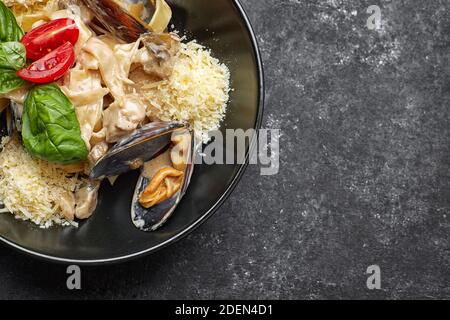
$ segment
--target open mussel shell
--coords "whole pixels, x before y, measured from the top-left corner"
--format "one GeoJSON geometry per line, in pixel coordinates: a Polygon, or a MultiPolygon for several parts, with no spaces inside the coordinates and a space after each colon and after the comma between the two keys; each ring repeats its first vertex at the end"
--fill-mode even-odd
{"type": "Polygon", "coordinates": [[[131,217],[133,224],[139,229],[146,232],[154,231],[161,227],[172,215],[175,210],[188,189],[194,169],[196,149],[200,144],[192,131],[191,133],[191,147],[189,152],[182,185],[179,191],[171,198],[157,205],[147,209],[142,206],[139,201],[140,196],[150,182],[150,180],[143,175],[141,175],[137,183],[132,202],[131,217]]]}
{"type": "Polygon", "coordinates": [[[143,126],[135,131],[127,137],[121,140],[113,147],[109,150],[107,154],[100,159],[98,161],[92,169],[90,175],[94,179],[117,176],[126,172],[140,168],[144,163],[152,159],[163,151],[168,148],[171,143],[171,134],[175,131],[183,129],[187,126],[183,123],[177,122],[153,122],[143,126]]]}
{"type": "Polygon", "coordinates": [[[97,19],[111,34],[128,43],[137,41],[142,34],[150,32],[150,30],[143,24],[132,16],[116,2],[113,0],[83,0],[87,7],[91,9],[97,19]]]}
{"type": "Polygon", "coordinates": [[[180,196],[180,192],[171,198],[155,206],[148,209],[141,206],[139,202],[139,196],[144,190],[150,181],[146,177],[140,176],[135,192],[135,196],[133,198],[131,216],[133,224],[139,229],[146,232],[155,231],[160,227],[168,220],[175,210],[181,198],[180,196]]]}

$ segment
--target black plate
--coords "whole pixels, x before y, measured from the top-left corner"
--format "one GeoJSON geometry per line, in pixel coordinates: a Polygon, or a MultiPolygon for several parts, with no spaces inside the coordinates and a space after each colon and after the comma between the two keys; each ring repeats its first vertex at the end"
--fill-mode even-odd
{"type": "MultiPolygon", "coordinates": [[[[172,217],[165,226],[153,233],[145,233],[136,229],[130,220],[130,208],[133,190],[138,176],[136,172],[121,176],[112,188],[108,183],[103,183],[99,198],[99,205],[92,218],[80,224],[79,229],[54,227],[45,231],[30,223],[16,220],[10,214],[0,214],[0,240],[21,251],[43,259],[60,262],[82,264],[99,264],[123,261],[156,251],[187,235],[214,213],[232,191],[244,171],[245,165],[197,165],[188,192],[172,217]]],[[[226,0],[175,0],[169,2],[174,10],[174,21],[175,29],[184,31],[188,39],[195,39],[212,49],[213,54],[230,68],[233,88],[226,118],[221,130],[260,128],[263,109],[263,78],[262,67],[255,37],[245,13],[238,1],[226,0]]],[[[248,147],[244,154],[247,159],[249,151],[248,147]]]]}

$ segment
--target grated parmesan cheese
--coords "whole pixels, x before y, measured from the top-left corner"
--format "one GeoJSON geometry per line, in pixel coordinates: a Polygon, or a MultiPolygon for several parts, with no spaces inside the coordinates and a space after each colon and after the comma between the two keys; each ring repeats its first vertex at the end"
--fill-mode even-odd
{"type": "Polygon", "coordinates": [[[211,56],[211,52],[194,41],[187,43],[182,43],[180,51],[175,61],[172,75],[167,79],[145,85],[141,90],[145,101],[148,105],[147,114],[149,118],[157,118],[164,121],[185,121],[189,123],[192,129],[202,133],[204,142],[208,142],[208,132],[219,128],[221,122],[224,117],[229,96],[230,86],[229,88],[230,73],[227,67],[211,56]]]}
{"type": "Polygon", "coordinates": [[[78,225],[74,222],[65,220],[62,216],[61,208],[57,205],[58,201],[65,192],[74,192],[85,180],[77,175],[69,174],[63,170],[48,162],[32,158],[25,150],[21,144],[17,136],[10,138],[3,138],[0,145],[3,149],[0,153],[0,201],[5,207],[1,212],[9,212],[14,214],[18,219],[29,220],[42,227],[47,228],[55,224],[64,225],[78,225]]]}

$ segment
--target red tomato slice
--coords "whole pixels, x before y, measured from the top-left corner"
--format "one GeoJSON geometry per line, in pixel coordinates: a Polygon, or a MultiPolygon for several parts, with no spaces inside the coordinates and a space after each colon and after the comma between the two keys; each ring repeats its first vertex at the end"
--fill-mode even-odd
{"type": "Polygon", "coordinates": [[[25,46],[28,58],[32,60],[38,60],[53,50],[58,48],[66,42],[70,42],[74,46],[79,38],[79,30],[74,20],[67,18],[63,18],[51,21],[30,31],[22,37],[21,42],[25,46]]]}
{"type": "Polygon", "coordinates": [[[74,64],[75,58],[74,46],[69,42],[66,43],[46,55],[28,66],[18,71],[17,74],[21,78],[34,83],[47,83],[55,81],[65,74],[66,71],[74,64]]]}

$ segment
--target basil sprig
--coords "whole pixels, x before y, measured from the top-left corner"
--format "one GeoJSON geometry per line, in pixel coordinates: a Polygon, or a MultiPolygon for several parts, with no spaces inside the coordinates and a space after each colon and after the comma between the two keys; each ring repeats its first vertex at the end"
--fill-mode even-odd
{"type": "Polygon", "coordinates": [[[11,10],[0,0],[0,42],[20,41],[20,40],[24,34],[23,30],[19,26],[11,10]]]}
{"type": "Polygon", "coordinates": [[[17,76],[15,72],[25,66],[26,62],[26,51],[23,45],[19,41],[23,35],[23,31],[18,24],[11,10],[7,8],[1,0],[0,1],[0,94],[4,94],[24,86],[26,82],[17,76]]]}
{"type": "Polygon", "coordinates": [[[17,76],[15,70],[4,69],[0,69],[0,94],[4,94],[21,87],[26,84],[26,81],[17,76]]]}
{"type": "Polygon", "coordinates": [[[52,162],[67,164],[83,161],[87,158],[88,152],[86,145],[81,136],[80,126],[73,105],[56,84],[52,84],[34,87],[29,93],[25,101],[22,123],[22,137],[26,150],[38,158],[52,162]]]}
{"type": "Polygon", "coordinates": [[[4,43],[0,43],[0,69],[5,69],[18,70],[24,67],[26,63],[26,52],[25,48],[22,43],[18,42],[6,42],[4,43]]]}

